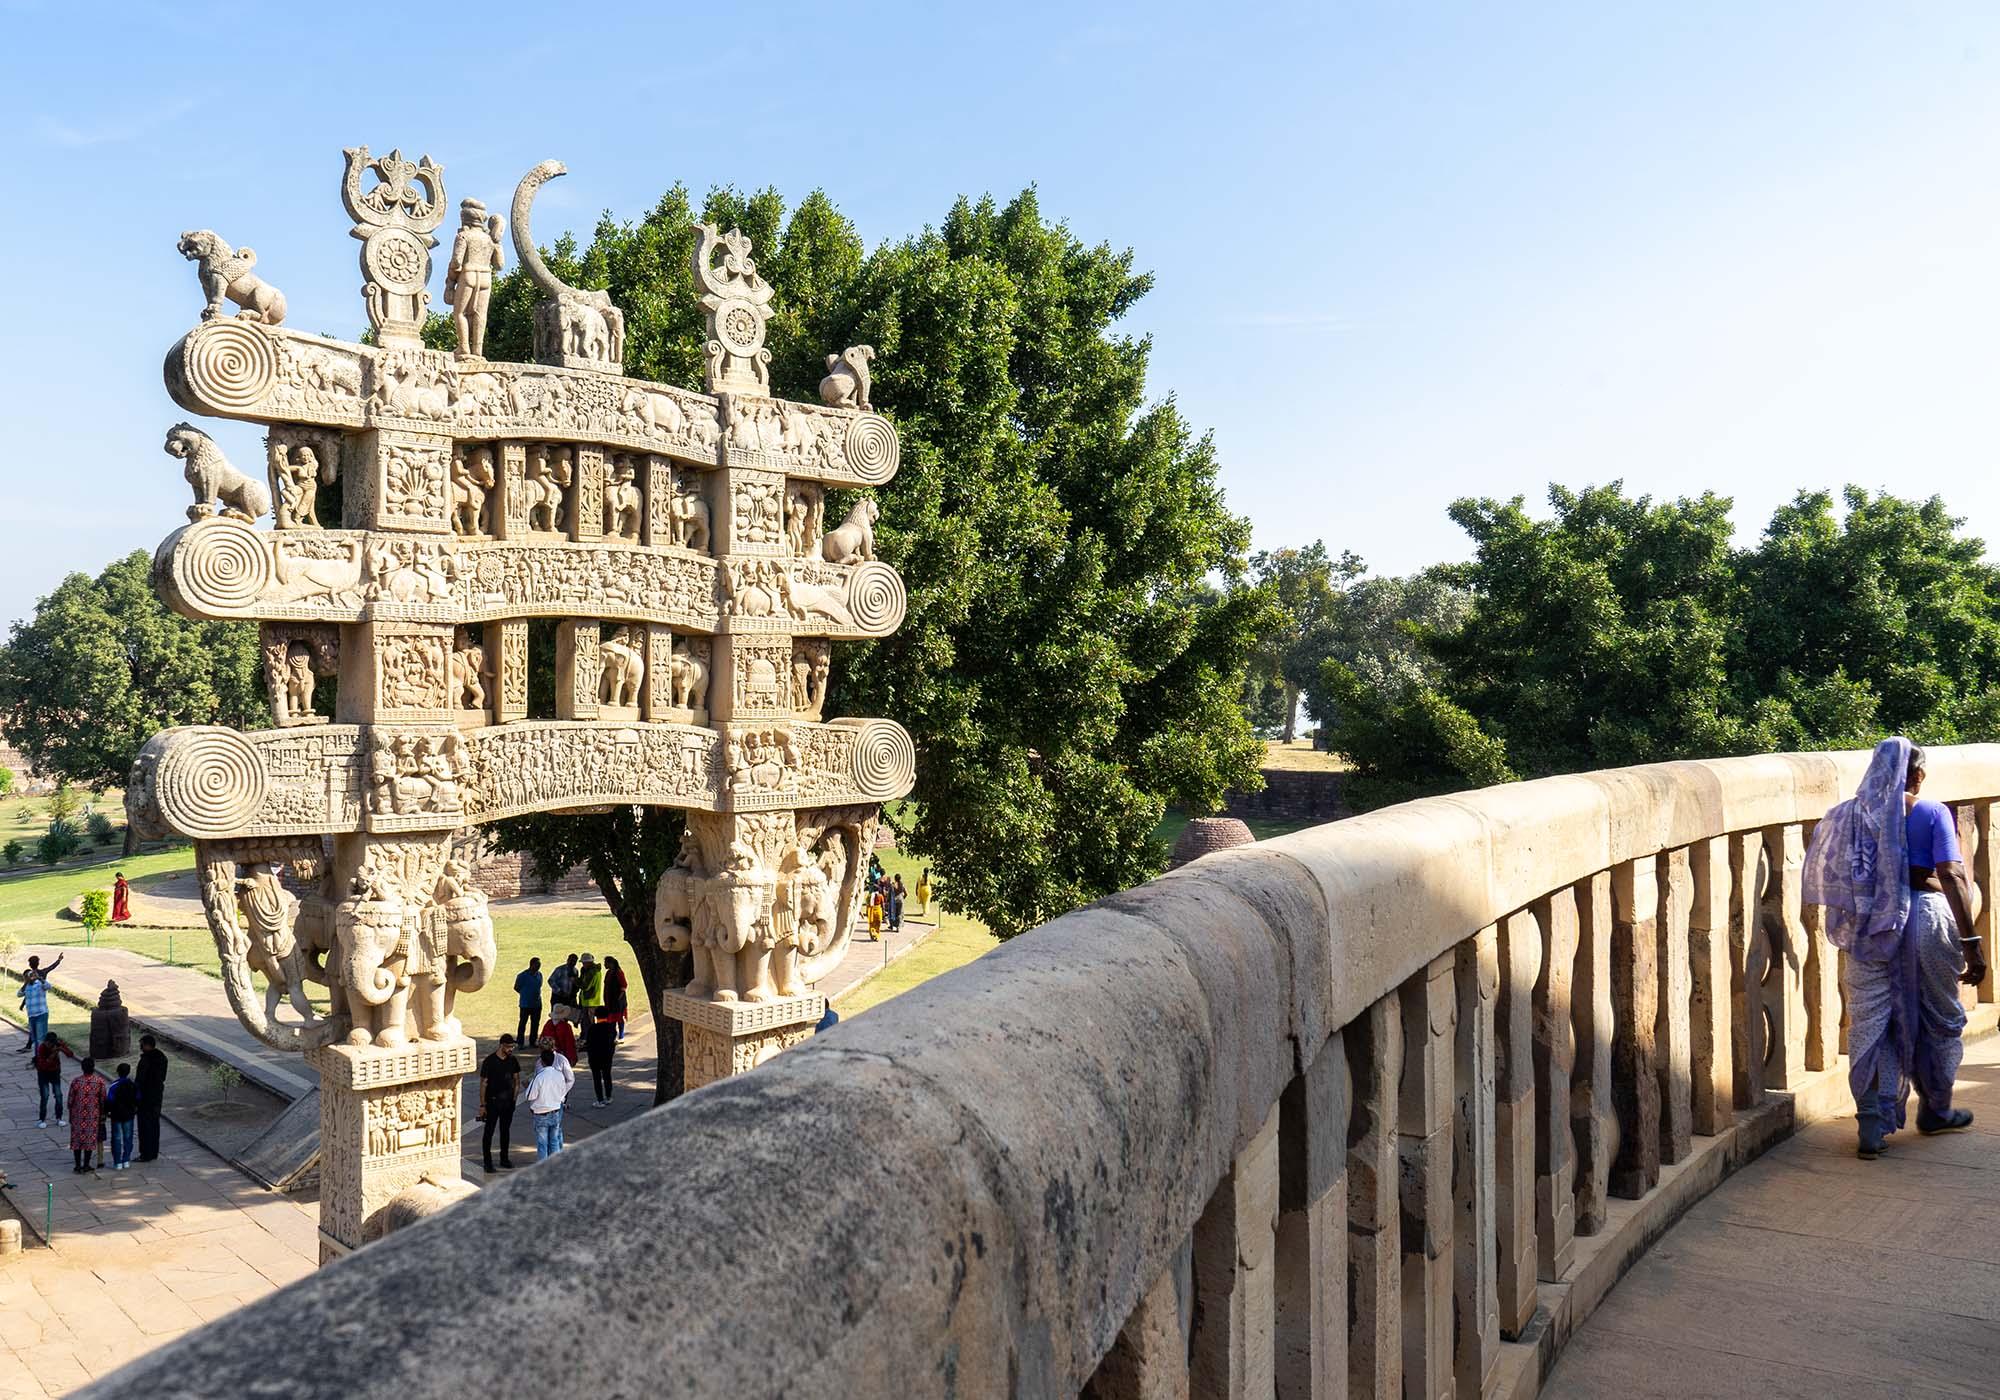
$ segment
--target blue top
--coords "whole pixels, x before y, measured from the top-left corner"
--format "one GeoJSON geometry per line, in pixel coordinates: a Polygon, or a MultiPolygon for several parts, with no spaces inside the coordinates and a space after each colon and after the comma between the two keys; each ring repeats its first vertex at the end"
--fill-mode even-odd
{"type": "Polygon", "coordinates": [[[1958,842],[1955,819],[1948,808],[1934,800],[1919,799],[1906,815],[1907,862],[1909,866],[1931,868],[1945,862],[1959,862],[1962,858],[1958,842]]]}
{"type": "Polygon", "coordinates": [[[524,969],[516,978],[514,986],[519,998],[519,1005],[524,1008],[532,1008],[539,1004],[543,980],[542,974],[532,969],[524,969]]]}

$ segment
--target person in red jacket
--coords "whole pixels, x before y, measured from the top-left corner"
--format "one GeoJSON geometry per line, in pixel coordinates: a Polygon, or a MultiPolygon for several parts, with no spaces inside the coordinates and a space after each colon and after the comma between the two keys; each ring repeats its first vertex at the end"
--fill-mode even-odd
{"type": "Polygon", "coordinates": [[[557,1018],[544,1023],[539,1043],[542,1047],[551,1048],[563,1056],[570,1066],[574,1067],[578,1057],[575,1033],[567,1020],[557,1018]]]}
{"type": "Polygon", "coordinates": [[[38,1128],[47,1127],[49,1105],[53,1101],[55,1122],[59,1126],[63,1125],[65,1104],[61,1067],[62,1056],[78,1059],[73,1050],[54,1032],[48,1032],[36,1046],[33,1060],[38,1082],[38,1128]]]}

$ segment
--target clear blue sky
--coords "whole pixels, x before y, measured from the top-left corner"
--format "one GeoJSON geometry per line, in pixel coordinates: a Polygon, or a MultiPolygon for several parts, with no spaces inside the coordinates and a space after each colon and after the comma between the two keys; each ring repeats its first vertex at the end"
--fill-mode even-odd
{"type": "MultiPolygon", "coordinates": [[[[160,359],[201,305],[175,236],[200,226],[254,247],[301,328],[351,334],[364,323],[355,253],[337,195],[342,146],[363,143],[442,161],[451,195],[503,203],[521,172],[550,156],[572,168],[537,204],[539,236],[639,213],[672,183],[827,190],[874,244],[939,220],[957,194],[1040,188],[1043,207],[1086,238],[1131,247],[1159,282],[1132,322],[1155,339],[1152,387],[1217,436],[1230,503],[1253,520],[1260,548],[1324,540],[1394,572],[1464,553],[1447,502],[1618,478],[1650,493],[1730,492],[1746,537],[1797,487],[1859,483],[1945,497],[1988,541],[2000,541],[2000,484],[1993,473],[2000,279],[2000,6],[1985,4],[1092,5],[85,5],[0,0],[0,109],[14,167],[3,214],[12,280],[0,358],[7,422],[0,620],[22,614],[66,572],[155,544],[182,519],[188,492],[159,441],[180,414],[161,388],[160,359]]],[[[258,467],[256,436],[236,427],[216,432],[239,466],[258,467]]]]}

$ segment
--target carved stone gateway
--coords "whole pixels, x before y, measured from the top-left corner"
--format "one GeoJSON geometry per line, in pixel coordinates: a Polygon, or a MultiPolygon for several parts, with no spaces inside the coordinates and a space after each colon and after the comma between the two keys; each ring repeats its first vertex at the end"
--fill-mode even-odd
{"type": "Polygon", "coordinates": [[[440,165],[349,150],[342,195],[362,248],[372,346],[282,328],[276,290],[224,287],[243,309],[228,315],[206,270],[202,319],[167,355],[167,390],[188,412],[266,424],[270,491],[232,467],[212,440],[187,424],[168,435],[198,502],[155,554],[155,587],[186,616],[259,622],[274,727],[248,733],[202,725],[161,731],[140,752],[127,793],[135,830],[191,838],[231,1006],[260,1041],[305,1054],[322,1078],[322,1258],[338,1255],[445,1200],[459,1152],[459,1082],[476,1057],[453,1012],[456,995],[483,987],[498,957],[485,901],[452,855],[454,832],[501,817],[625,802],[687,810],[687,840],[659,890],[656,933],[663,947],[691,952],[694,978],[665,1002],[685,1030],[687,1088],[744,1070],[809,1034],[825,1003],[812,989],[852,940],[881,802],[907,793],[915,770],[911,737],[892,721],[823,717],[830,640],[889,635],[905,612],[902,579],[873,555],[874,502],[861,499],[829,533],[826,491],[880,486],[898,465],[895,429],[868,408],[865,355],[820,406],[769,398],[763,328],[772,296],[741,233],[704,230],[694,260],[710,322],[706,395],[623,376],[624,317],[603,292],[571,289],[548,273],[527,234],[534,189],[564,168],[546,161],[524,177],[512,203],[516,252],[546,295],[536,315],[537,365],[483,360],[485,282],[499,262],[500,223],[466,200],[449,293],[464,338],[457,355],[422,347],[434,230],[449,208],[440,165]],[[556,676],[553,714],[530,714],[528,675],[539,666],[556,676]],[[531,618],[556,620],[552,653],[528,645],[531,618]],[[330,1015],[315,1017],[305,984],[326,988],[330,1015]]]}

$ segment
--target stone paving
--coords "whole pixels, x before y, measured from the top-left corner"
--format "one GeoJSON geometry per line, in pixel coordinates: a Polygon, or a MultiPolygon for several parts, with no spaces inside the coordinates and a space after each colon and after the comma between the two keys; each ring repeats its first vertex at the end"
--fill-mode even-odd
{"type": "Polygon", "coordinates": [[[1925,1138],[1906,1128],[1876,1162],[1856,1158],[1852,1117],[1813,1124],[1728,1180],[1652,1246],[1570,1341],[1542,1394],[1552,1400],[1591,1400],[1595,1397],[1757,1397],[1843,1400],[1887,1396],[1990,1396],[2000,1393],[2000,1036],[1968,1045],[1955,1102],[1977,1114],[1973,1130],[1925,1138]]]}
{"type": "MultiPolygon", "coordinates": [[[[152,1347],[311,1272],[317,1260],[316,1206],[264,1191],[171,1125],[163,1123],[161,1158],[120,1172],[73,1175],[67,1126],[37,1129],[35,1079],[24,1055],[0,1059],[0,1167],[8,1175],[11,1204],[41,1231],[48,1186],[54,1185],[53,1242],[0,1263],[0,1400],[62,1395],[152,1347]]],[[[9,1024],[0,1033],[20,1034],[9,1024]]]]}

